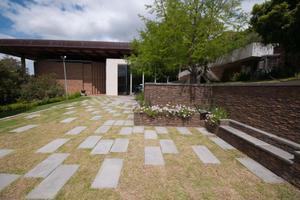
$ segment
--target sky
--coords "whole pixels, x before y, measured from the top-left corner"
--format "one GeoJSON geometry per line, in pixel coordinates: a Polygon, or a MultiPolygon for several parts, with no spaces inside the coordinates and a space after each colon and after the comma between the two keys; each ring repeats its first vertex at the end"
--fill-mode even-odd
{"type": "MultiPolygon", "coordinates": [[[[52,39],[75,40],[91,40],[114,41],[129,41],[138,36],[138,30],[143,29],[143,23],[138,15],[148,15],[144,4],[151,4],[154,0],[0,0],[0,38],[52,39]]],[[[242,3],[242,9],[246,12],[250,12],[255,3],[261,3],[265,0],[244,0],[242,3]]],[[[31,74],[33,73],[32,61],[27,61],[27,65],[31,74]]]]}

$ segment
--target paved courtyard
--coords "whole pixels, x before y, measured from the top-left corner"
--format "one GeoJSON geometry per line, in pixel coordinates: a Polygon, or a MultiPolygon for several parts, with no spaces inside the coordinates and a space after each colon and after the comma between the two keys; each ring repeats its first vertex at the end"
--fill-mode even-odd
{"type": "Polygon", "coordinates": [[[116,97],[100,96],[80,99],[71,103],[60,104],[39,112],[23,114],[13,118],[0,121],[0,199],[300,199],[299,191],[271,172],[246,156],[224,141],[200,127],[166,127],[134,126],[133,119],[133,108],[137,105],[132,97],[116,97]]]}

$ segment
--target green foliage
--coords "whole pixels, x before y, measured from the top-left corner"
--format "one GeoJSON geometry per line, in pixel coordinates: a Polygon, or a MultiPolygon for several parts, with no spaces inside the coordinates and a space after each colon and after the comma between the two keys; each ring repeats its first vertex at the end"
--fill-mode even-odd
{"type": "Polygon", "coordinates": [[[16,60],[12,58],[6,57],[1,60],[0,61],[0,75],[1,73],[0,80],[0,104],[2,105],[11,103],[15,102],[17,98],[19,98],[21,91],[21,85],[25,84],[27,81],[29,77],[26,73],[21,67],[21,63],[16,60]]]}
{"type": "Polygon", "coordinates": [[[57,82],[54,76],[55,75],[41,75],[43,76],[31,77],[28,82],[28,83],[22,86],[21,95],[20,99],[26,101],[40,100],[48,98],[52,98],[65,95],[64,94],[64,90],[62,86],[57,82]]]}
{"type": "Polygon", "coordinates": [[[251,76],[250,73],[246,72],[236,72],[238,73],[234,73],[233,78],[232,76],[231,81],[247,81],[251,80],[251,76]]]}
{"type": "Polygon", "coordinates": [[[139,104],[140,106],[144,106],[146,104],[144,98],[144,92],[139,92],[141,93],[136,94],[135,99],[139,104]]]}
{"type": "Polygon", "coordinates": [[[245,24],[246,18],[240,7],[240,0],[209,0],[205,1],[193,0],[179,1],[181,0],[162,0],[160,1],[155,1],[153,5],[147,7],[151,13],[155,15],[155,19],[149,19],[143,18],[145,25],[145,29],[140,32],[140,37],[132,42],[132,47],[134,52],[128,59],[134,71],[149,73],[150,74],[177,72],[179,68],[184,68],[190,70],[192,77],[192,83],[198,75],[204,75],[207,70],[207,64],[226,52],[230,51],[240,45],[238,38],[243,37],[243,34],[239,34],[240,30],[245,24]],[[234,43],[239,45],[232,45],[234,43]]]}
{"type": "MultiPolygon", "coordinates": [[[[66,100],[66,98],[62,96],[57,96],[59,97],[49,98],[45,98],[41,100],[37,100],[29,102],[20,102],[6,105],[0,106],[0,117],[3,117],[19,113],[29,110],[35,107],[47,104],[58,102],[66,100]]],[[[69,100],[73,99],[78,98],[81,96],[79,92],[67,96],[69,100]]]]}
{"type": "Polygon", "coordinates": [[[278,43],[287,51],[292,51],[299,52],[300,48],[300,0],[271,0],[265,2],[261,4],[256,4],[253,8],[252,13],[251,24],[254,30],[261,35],[264,42],[267,43],[278,43]]]}
{"type": "Polygon", "coordinates": [[[218,125],[220,124],[220,120],[223,119],[224,119],[228,118],[228,114],[226,110],[220,107],[215,107],[211,109],[211,113],[209,115],[208,113],[207,120],[208,122],[214,125],[218,125]]]}

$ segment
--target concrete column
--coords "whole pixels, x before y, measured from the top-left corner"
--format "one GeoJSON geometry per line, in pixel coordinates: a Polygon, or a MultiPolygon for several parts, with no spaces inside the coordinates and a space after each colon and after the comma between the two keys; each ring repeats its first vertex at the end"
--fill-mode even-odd
{"type": "Polygon", "coordinates": [[[145,79],[144,78],[144,73],[143,71],[142,78],[142,89],[144,90],[145,79]]]}
{"type": "Polygon", "coordinates": [[[118,65],[121,64],[127,64],[126,60],[122,59],[108,59],[110,58],[106,59],[106,95],[110,95],[117,96],[118,94],[118,65]]]}
{"type": "Polygon", "coordinates": [[[130,72],[130,95],[132,95],[132,72],[130,72]]]}
{"type": "Polygon", "coordinates": [[[26,61],[24,56],[22,56],[21,59],[21,66],[24,71],[26,71],[26,61]]]}

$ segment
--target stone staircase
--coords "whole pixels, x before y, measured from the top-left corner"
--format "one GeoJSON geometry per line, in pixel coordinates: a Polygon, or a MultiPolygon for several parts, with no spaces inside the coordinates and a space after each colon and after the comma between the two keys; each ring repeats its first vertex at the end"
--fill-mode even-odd
{"type": "Polygon", "coordinates": [[[261,130],[231,119],[222,120],[217,132],[217,135],[227,142],[247,155],[260,163],[278,175],[300,188],[300,144],[294,142],[270,133],[261,130]]]}

